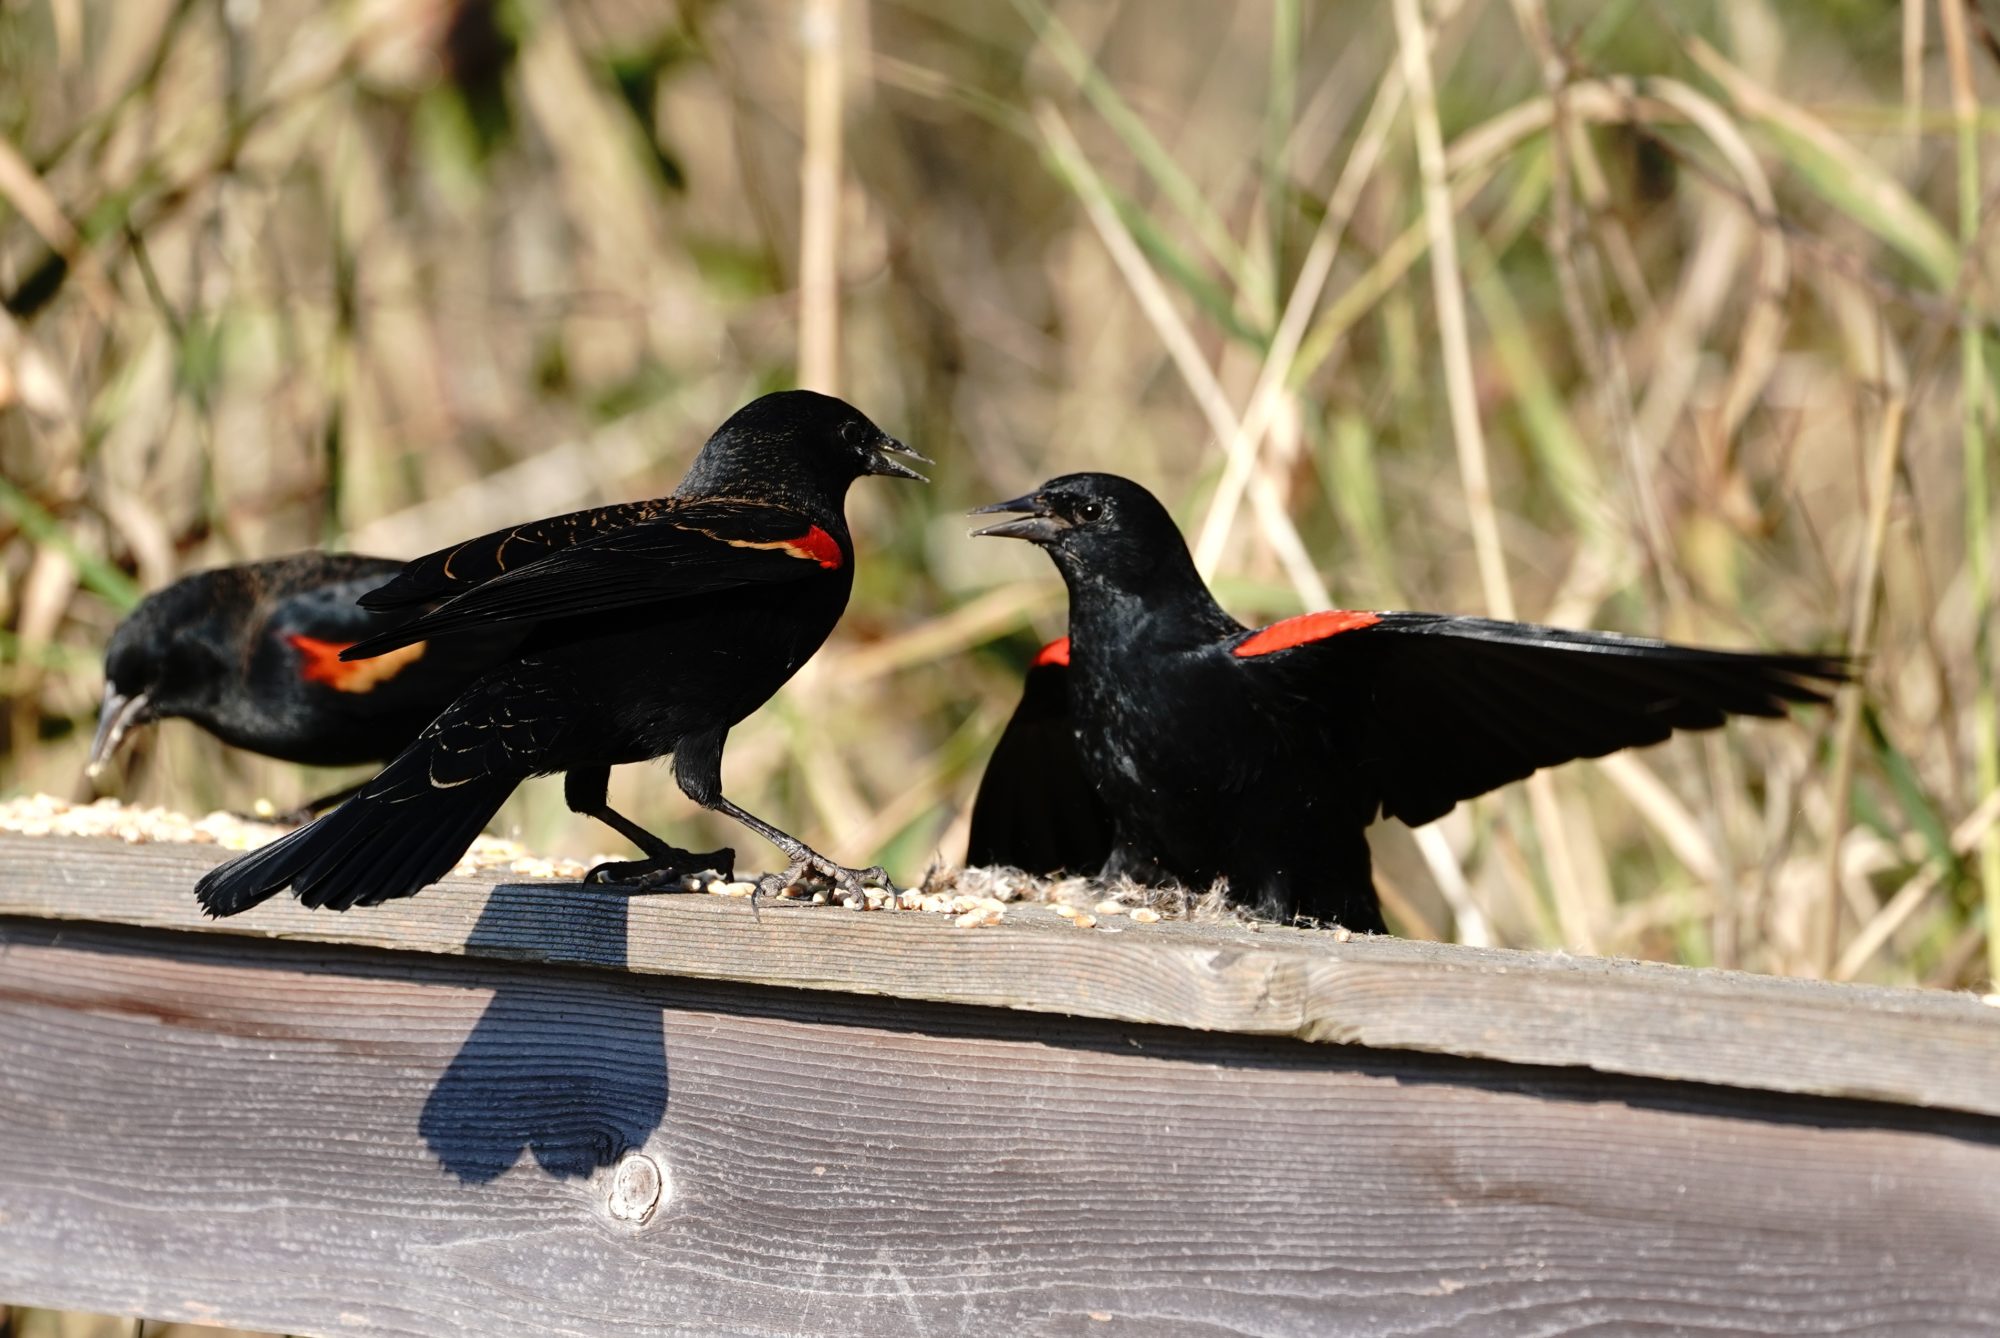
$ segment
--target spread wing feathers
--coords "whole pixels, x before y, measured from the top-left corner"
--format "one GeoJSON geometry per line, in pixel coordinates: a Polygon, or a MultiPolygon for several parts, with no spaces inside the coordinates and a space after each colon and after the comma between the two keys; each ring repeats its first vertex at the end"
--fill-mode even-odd
{"type": "Polygon", "coordinates": [[[1102,867],[1110,852],[1113,833],[1108,813],[1087,777],[1073,733],[1068,706],[1068,667],[1060,663],[1040,663],[1028,672],[1021,701],[997,743],[980,782],[971,817],[967,864],[1002,865],[1048,875],[1061,871],[1090,874],[1102,867]]]}
{"type": "Polygon", "coordinates": [[[368,658],[416,641],[480,627],[541,621],[687,597],[741,585],[794,580],[843,564],[841,547],[805,517],[785,508],[734,500],[706,499],[677,505],[665,514],[552,551],[495,575],[389,632],[368,639],[344,652],[343,659],[368,658]]]}
{"type": "Polygon", "coordinates": [[[1445,615],[1389,613],[1332,635],[1244,662],[1295,697],[1326,704],[1322,730],[1330,743],[1378,781],[1382,812],[1414,825],[1434,820],[1459,802],[1565,761],[1663,741],[1675,730],[1716,729],[1729,715],[1782,716],[1789,703],[1823,703],[1852,670],[1841,656],[1722,651],[1625,636],[1445,615]]]}
{"type": "Polygon", "coordinates": [[[483,535],[408,562],[392,578],[360,597],[364,608],[380,610],[412,608],[457,596],[491,579],[561,549],[656,518],[677,506],[671,499],[655,499],[593,508],[535,521],[483,535]]]}

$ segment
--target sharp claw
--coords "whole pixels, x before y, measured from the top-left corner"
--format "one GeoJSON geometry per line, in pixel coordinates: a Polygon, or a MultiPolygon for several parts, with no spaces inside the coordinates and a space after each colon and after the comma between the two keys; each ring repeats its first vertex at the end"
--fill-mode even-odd
{"type": "Polygon", "coordinates": [[[809,875],[824,878],[844,898],[852,898],[855,904],[865,906],[867,890],[871,883],[894,898],[898,890],[885,869],[880,866],[857,870],[844,867],[809,853],[808,857],[794,861],[782,872],[758,876],[752,899],[753,908],[762,896],[777,897],[809,875]]]}

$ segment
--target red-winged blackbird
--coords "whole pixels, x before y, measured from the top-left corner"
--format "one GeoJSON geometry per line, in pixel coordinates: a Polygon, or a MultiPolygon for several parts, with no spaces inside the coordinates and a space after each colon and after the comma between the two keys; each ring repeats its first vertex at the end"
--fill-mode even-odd
{"type": "Polygon", "coordinates": [[[974,800],[966,859],[969,865],[1005,865],[1041,873],[1096,873],[1110,852],[1111,820],[1085,770],[1073,736],[1069,704],[1069,641],[1066,637],[1043,646],[1029,666],[1020,703],[995,746],[974,800]]]}
{"type": "Polygon", "coordinates": [[[1163,874],[1196,889],[1226,878],[1232,898],[1281,919],[1300,914],[1360,930],[1383,930],[1364,831],[1378,812],[1416,826],[1437,819],[1457,803],[1556,763],[1664,740],[1674,729],[1715,729],[1731,714],[1783,716],[1786,702],[1821,703],[1850,670],[1839,656],[1722,652],[1630,637],[1429,613],[1326,611],[1248,630],[1216,605],[1166,510],[1145,488],[1114,475],[1076,474],[1053,480],[1027,496],[980,509],[1021,515],[976,532],[1036,542],[1056,563],[1070,594],[1069,701],[1077,753],[1112,817],[1114,833],[1103,873],[1149,880],[1163,874]]]}
{"type": "Polygon", "coordinates": [[[850,482],[867,474],[922,479],[896,456],[920,458],[844,402],[809,391],[765,395],[737,412],[709,438],[673,496],[541,520],[474,539],[416,560],[361,602],[372,609],[434,608],[343,653],[343,661],[383,655],[414,642],[506,627],[525,635],[516,653],[470,686],[386,769],[325,818],[206,874],[195,891],[211,915],[237,914],[290,885],[305,905],[340,909],[412,894],[446,874],[515,786],[530,776],[565,771],[569,807],[603,821],[645,851],[647,859],[599,866],[589,877],[643,892],[699,870],[732,871],[733,850],[693,853],[677,849],[607,807],[610,767],[673,754],[676,781],[694,802],[734,817],[785,851],[791,867],[763,882],[767,889],[815,872],[850,890],[886,874],[842,868],[723,798],[719,767],[727,730],[771,696],[820,646],[846,608],[854,553],[842,506],[850,482]]]}
{"type": "MultiPolygon", "coordinates": [[[[422,641],[365,664],[341,661],[345,648],[407,620],[408,615],[373,613],[356,605],[358,597],[402,569],[401,561],[351,554],[306,553],[196,572],[148,596],[114,631],[105,654],[105,690],[86,774],[94,782],[139,728],[162,719],[186,718],[230,745],[291,762],[324,767],[386,761],[398,754],[477,675],[489,668],[513,636],[460,638],[441,646],[422,641]]],[[[310,802],[307,812],[338,802],[345,792],[310,802]]]]}

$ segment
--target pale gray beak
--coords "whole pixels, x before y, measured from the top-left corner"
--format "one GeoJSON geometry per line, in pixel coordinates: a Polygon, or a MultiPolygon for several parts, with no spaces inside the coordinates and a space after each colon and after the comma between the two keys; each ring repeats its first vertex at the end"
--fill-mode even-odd
{"type": "Polygon", "coordinates": [[[133,727],[147,722],[150,699],[142,692],[128,698],[121,694],[107,681],[102,699],[98,724],[91,746],[85,773],[86,779],[95,782],[111,764],[133,727]]]}

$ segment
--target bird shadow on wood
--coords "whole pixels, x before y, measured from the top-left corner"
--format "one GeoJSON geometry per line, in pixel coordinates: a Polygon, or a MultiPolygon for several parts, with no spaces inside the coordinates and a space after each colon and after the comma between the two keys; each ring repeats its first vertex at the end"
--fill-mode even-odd
{"type": "MultiPolygon", "coordinates": [[[[663,1120],[669,1094],[662,1009],[645,982],[626,983],[610,975],[584,980],[569,972],[535,972],[503,983],[428,1097],[419,1118],[420,1133],[444,1169],[465,1183],[488,1184],[516,1165],[525,1149],[545,1172],[559,1178],[584,1178],[644,1143],[663,1120]]],[[[501,885],[494,888],[467,941],[469,947],[509,954],[560,943],[596,966],[625,966],[628,899],[570,885],[501,885]]]]}

